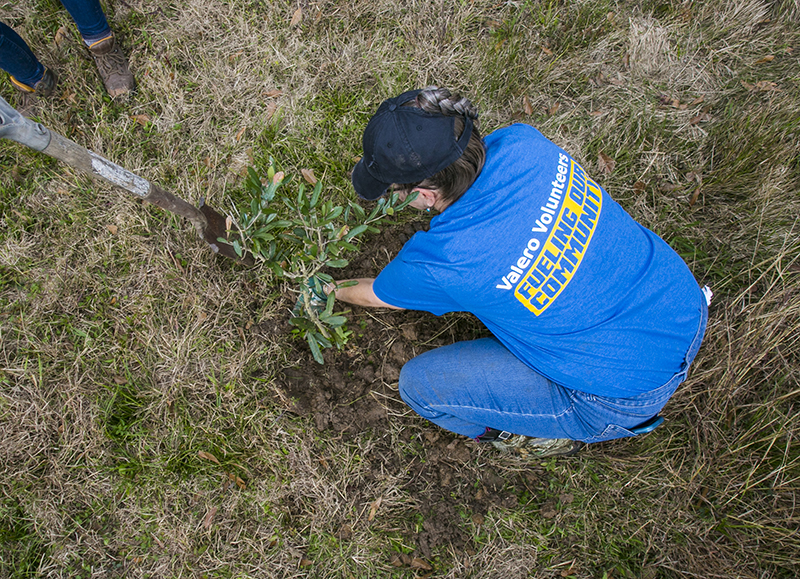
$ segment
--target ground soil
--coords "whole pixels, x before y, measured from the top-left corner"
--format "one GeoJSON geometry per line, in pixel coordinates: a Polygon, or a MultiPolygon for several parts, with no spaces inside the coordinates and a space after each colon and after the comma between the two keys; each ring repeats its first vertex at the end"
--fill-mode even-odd
{"type": "MultiPolygon", "coordinates": [[[[362,458],[371,464],[374,476],[394,476],[406,481],[402,491],[414,498],[423,522],[421,529],[407,538],[415,547],[414,553],[394,556],[393,565],[419,565],[418,558],[430,559],[441,548],[452,547],[458,552],[475,553],[463,512],[478,526],[490,508],[516,506],[522,494],[533,495],[532,488],[538,486],[541,473],[535,468],[521,472],[503,472],[476,460],[479,443],[445,431],[409,412],[398,396],[397,382],[402,364],[424,351],[460,340],[489,336],[488,330],[470,314],[460,314],[438,317],[423,312],[355,309],[349,319],[354,337],[346,350],[325,352],[325,365],[315,363],[305,343],[295,342],[293,356],[303,361],[297,366],[287,369],[275,379],[282,398],[291,400],[291,412],[312,418],[319,431],[332,431],[346,437],[367,430],[386,432],[400,425],[400,436],[408,440],[415,436],[422,439],[422,450],[411,455],[394,452],[389,446],[389,437],[376,437],[378,443],[368,449],[362,458]]],[[[415,232],[426,227],[426,220],[387,228],[367,243],[346,269],[336,273],[339,279],[375,276],[415,232]]],[[[347,493],[358,493],[360,489],[351,487],[347,493]]]]}

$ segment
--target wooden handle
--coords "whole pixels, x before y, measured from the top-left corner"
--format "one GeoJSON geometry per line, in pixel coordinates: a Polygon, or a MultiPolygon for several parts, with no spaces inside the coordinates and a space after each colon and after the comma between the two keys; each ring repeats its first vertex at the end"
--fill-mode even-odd
{"type": "Polygon", "coordinates": [[[202,236],[207,225],[207,219],[199,209],[159,187],[64,137],[51,131],[51,139],[49,144],[42,152],[54,158],[95,178],[100,179],[125,190],[165,210],[179,215],[189,219],[202,236]]]}

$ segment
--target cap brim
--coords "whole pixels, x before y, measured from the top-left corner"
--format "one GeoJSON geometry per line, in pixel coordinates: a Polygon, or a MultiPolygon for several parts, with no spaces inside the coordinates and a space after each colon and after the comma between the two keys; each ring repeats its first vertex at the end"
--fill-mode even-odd
{"type": "Polygon", "coordinates": [[[393,183],[384,183],[372,177],[368,171],[363,158],[355,166],[352,173],[352,183],[355,190],[359,197],[368,200],[374,200],[382,196],[393,183]]]}

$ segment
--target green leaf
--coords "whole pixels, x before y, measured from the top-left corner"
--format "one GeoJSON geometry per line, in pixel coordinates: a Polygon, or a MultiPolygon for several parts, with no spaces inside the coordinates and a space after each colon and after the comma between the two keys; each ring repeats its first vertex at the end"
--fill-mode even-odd
{"type": "Polygon", "coordinates": [[[263,226],[259,228],[252,233],[251,232],[251,237],[256,238],[262,238],[268,235],[272,237],[269,231],[274,227],[268,226],[263,226]]]}
{"type": "Polygon", "coordinates": [[[294,316],[289,319],[289,323],[297,328],[302,331],[306,335],[313,332],[316,327],[314,323],[307,318],[301,315],[297,315],[299,316],[294,316]]]}
{"type": "Polygon", "coordinates": [[[315,186],[313,190],[312,199],[311,197],[310,207],[315,208],[319,200],[322,189],[322,185],[321,181],[318,181],[315,186]]]}
{"type": "Polygon", "coordinates": [[[309,345],[313,356],[315,360],[320,364],[324,364],[324,359],[322,355],[321,351],[314,334],[309,332],[306,336],[309,345]]]}
{"type": "Polygon", "coordinates": [[[332,313],[335,301],[335,292],[332,291],[331,293],[327,295],[327,300],[325,309],[323,313],[328,318],[332,313]]]}
{"type": "Polygon", "coordinates": [[[316,332],[314,334],[315,338],[320,346],[323,348],[330,348],[333,344],[325,337],[321,334],[316,332]]]}
{"type": "Polygon", "coordinates": [[[337,206],[332,209],[325,217],[325,221],[331,221],[339,217],[344,209],[340,206],[337,206]]]}
{"type": "Polygon", "coordinates": [[[337,327],[342,325],[347,322],[347,318],[343,316],[330,316],[324,321],[329,325],[333,327],[337,327]]]}
{"type": "Polygon", "coordinates": [[[337,259],[333,260],[327,261],[325,265],[334,268],[342,268],[347,266],[349,262],[345,259],[337,259]]]}
{"type": "Polygon", "coordinates": [[[258,175],[252,167],[247,167],[247,177],[245,180],[245,186],[249,194],[254,197],[257,197],[261,195],[262,184],[258,175]]]}
{"type": "Polygon", "coordinates": [[[396,206],[395,209],[398,211],[403,209],[407,206],[418,197],[419,193],[418,191],[414,191],[407,196],[406,199],[396,206]]]}
{"type": "Polygon", "coordinates": [[[280,183],[271,183],[268,187],[263,190],[262,195],[262,204],[266,206],[268,203],[274,199],[276,192],[280,185],[280,183]]]}
{"type": "Polygon", "coordinates": [[[366,214],[363,208],[359,205],[355,203],[351,203],[350,206],[355,214],[356,218],[360,221],[364,221],[366,218],[366,214]]]}
{"type": "Polygon", "coordinates": [[[346,330],[344,326],[337,326],[334,330],[336,336],[337,336],[340,346],[346,344],[349,338],[354,332],[346,330]]]}
{"type": "Polygon", "coordinates": [[[357,226],[352,229],[342,238],[346,241],[350,241],[350,240],[368,230],[368,226],[364,224],[357,226]]]}

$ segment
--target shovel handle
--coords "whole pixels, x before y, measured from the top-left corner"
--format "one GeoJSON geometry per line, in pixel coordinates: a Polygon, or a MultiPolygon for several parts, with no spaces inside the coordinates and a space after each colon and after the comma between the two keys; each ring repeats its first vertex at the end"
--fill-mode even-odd
{"type": "Polygon", "coordinates": [[[159,187],[43,126],[24,117],[0,97],[0,138],[6,138],[41,152],[89,175],[121,188],[163,209],[187,218],[204,238],[208,223],[205,216],[199,209],[159,187]]]}
{"type": "Polygon", "coordinates": [[[51,140],[42,152],[93,177],[100,179],[125,190],[165,210],[182,216],[189,219],[202,236],[207,224],[206,218],[199,209],[143,178],[96,154],[66,138],[50,130],[51,140]]]}

